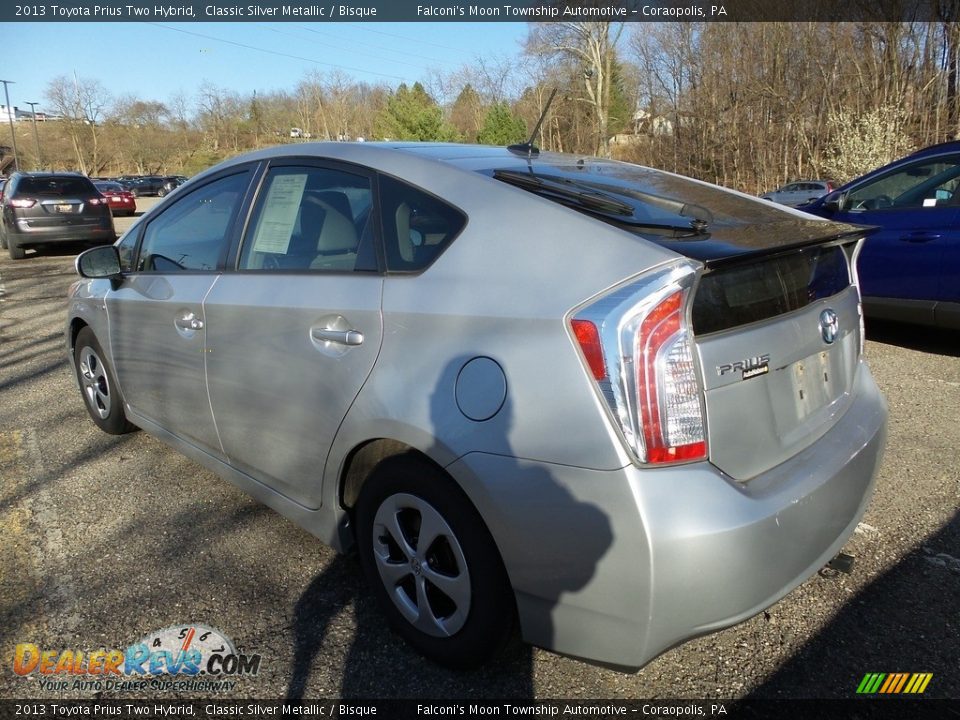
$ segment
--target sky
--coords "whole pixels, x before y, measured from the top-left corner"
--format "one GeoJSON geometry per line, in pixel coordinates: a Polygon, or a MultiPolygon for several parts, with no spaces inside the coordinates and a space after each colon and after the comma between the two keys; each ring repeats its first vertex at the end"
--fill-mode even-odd
{"type": "Polygon", "coordinates": [[[516,58],[521,54],[528,27],[523,23],[255,23],[79,23],[0,23],[5,41],[0,76],[9,81],[10,104],[28,111],[27,101],[38,102],[37,111],[49,110],[45,92],[48,83],[58,75],[99,80],[114,97],[132,93],[143,99],[165,102],[180,92],[192,98],[203,81],[243,94],[293,89],[309,70],[324,72],[339,69],[358,81],[396,85],[426,80],[433,71],[450,72],[475,62],[478,57],[516,58]]]}

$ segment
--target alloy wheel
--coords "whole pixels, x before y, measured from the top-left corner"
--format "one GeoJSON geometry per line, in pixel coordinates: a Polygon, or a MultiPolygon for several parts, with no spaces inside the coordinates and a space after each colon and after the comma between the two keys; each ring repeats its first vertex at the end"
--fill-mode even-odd
{"type": "Polygon", "coordinates": [[[81,382],[84,396],[89,406],[102,419],[106,420],[110,412],[110,387],[105,368],[99,357],[90,346],[82,348],[79,365],[81,382]]]}
{"type": "Polygon", "coordinates": [[[471,583],[464,553],[451,527],[437,510],[421,498],[409,494],[399,493],[387,497],[377,510],[372,528],[374,557],[377,570],[391,600],[404,618],[419,631],[434,637],[448,637],[456,633],[464,626],[470,613],[471,583]]]}

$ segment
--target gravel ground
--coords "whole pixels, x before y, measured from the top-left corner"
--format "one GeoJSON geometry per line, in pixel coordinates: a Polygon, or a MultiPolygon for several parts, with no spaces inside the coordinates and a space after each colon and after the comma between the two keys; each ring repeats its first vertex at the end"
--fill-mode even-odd
{"type": "MultiPolygon", "coordinates": [[[[420,659],[389,631],[362,583],[356,559],[336,555],[302,530],[142,432],[118,438],[102,435],[88,419],[65,358],[62,331],[66,290],[74,278],[71,254],[33,256],[18,263],[0,257],[0,504],[5,543],[0,546],[0,698],[91,698],[92,691],[44,689],[35,675],[23,679],[12,672],[14,645],[30,641],[45,649],[125,648],[151,631],[182,623],[201,623],[225,631],[244,652],[263,656],[258,676],[241,678],[225,698],[333,697],[528,698],[850,698],[866,672],[932,672],[926,696],[960,699],[960,516],[960,422],[960,341],[955,335],[914,328],[870,327],[867,356],[890,405],[889,442],[873,502],[846,550],[858,558],[852,576],[814,577],[766,612],[734,628],[689,643],[664,654],[637,674],[623,674],[524,646],[494,667],[471,673],[449,672],[420,659]]],[[[102,697],[152,696],[105,692],[102,697]]]]}

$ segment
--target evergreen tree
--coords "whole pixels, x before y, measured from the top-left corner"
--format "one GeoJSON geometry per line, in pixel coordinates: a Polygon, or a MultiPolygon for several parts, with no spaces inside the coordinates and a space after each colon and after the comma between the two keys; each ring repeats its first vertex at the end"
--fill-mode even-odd
{"type": "Polygon", "coordinates": [[[411,140],[424,141],[451,140],[454,134],[450,128],[443,123],[441,109],[418,82],[410,89],[403,83],[388,99],[385,107],[377,116],[373,130],[379,138],[394,140],[411,140]]]}
{"type": "Polygon", "coordinates": [[[502,146],[523,142],[527,139],[527,128],[523,119],[513,114],[507,104],[502,102],[492,105],[486,114],[479,136],[479,142],[483,144],[502,146]]]}

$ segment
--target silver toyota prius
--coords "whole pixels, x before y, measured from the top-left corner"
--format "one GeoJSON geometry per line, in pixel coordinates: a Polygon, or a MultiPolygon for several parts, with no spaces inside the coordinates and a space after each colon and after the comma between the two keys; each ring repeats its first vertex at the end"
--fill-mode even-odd
{"type": "Polygon", "coordinates": [[[91,249],[77,258],[78,281],[71,288],[65,338],[84,402],[96,425],[115,435],[142,428],[246,491],[339,550],[356,548],[365,575],[392,627],[421,653],[448,666],[473,667],[494,657],[518,629],[524,640],[554,651],[634,670],[681,641],[743,621],[775,602],[837,555],[867,506],[885,440],[886,407],[863,357],[863,325],[855,262],[865,229],[837,224],[688,178],[620,162],[514,148],[438,144],[308,143],[263,150],[227,161],[194,178],[147,213],[114,245],[91,249]]]}

